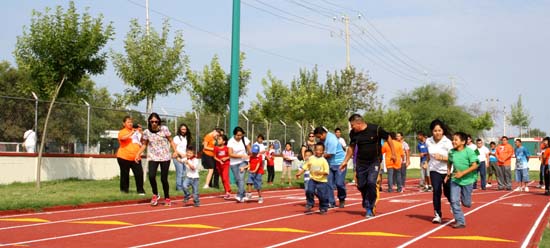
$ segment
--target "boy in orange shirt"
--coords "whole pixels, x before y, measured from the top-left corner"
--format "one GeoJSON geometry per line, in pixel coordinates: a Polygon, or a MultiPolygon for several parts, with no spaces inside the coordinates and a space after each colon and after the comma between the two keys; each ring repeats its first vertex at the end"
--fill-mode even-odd
{"type": "Polygon", "coordinates": [[[513,148],[508,142],[508,136],[502,136],[501,141],[499,145],[496,150],[497,164],[497,174],[498,190],[502,190],[505,189],[510,191],[512,190],[511,173],[511,159],[514,152],[513,148]]]}
{"type": "Polygon", "coordinates": [[[403,148],[402,143],[396,140],[396,133],[391,131],[390,135],[392,138],[393,145],[396,157],[399,158],[395,161],[391,161],[391,150],[388,142],[385,142],[382,148],[382,153],[385,157],[386,166],[388,175],[387,174],[388,182],[388,192],[393,192],[393,181],[395,177],[397,188],[397,192],[400,193],[403,191],[402,186],[401,168],[404,155],[404,151],[403,148]]]}

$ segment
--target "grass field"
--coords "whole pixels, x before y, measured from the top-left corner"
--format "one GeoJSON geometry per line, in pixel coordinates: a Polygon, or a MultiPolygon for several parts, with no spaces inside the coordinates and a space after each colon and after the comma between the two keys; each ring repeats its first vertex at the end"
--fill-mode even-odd
{"type": "MultiPolygon", "coordinates": [[[[117,177],[110,180],[88,180],[70,179],[54,181],[42,182],[42,188],[37,190],[34,183],[15,183],[7,185],[0,185],[0,204],[0,211],[7,210],[19,210],[23,209],[39,211],[42,209],[55,206],[76,206],[91,203],[114,202],[134,200],[148,200],[151,196],[151,189],[149,183],[145,181],[144,185],[147,195],[145,196],[139,196],[135,191],[135,185],[132,177],[130,183],[130,194],[119,193],[119,178],[117,177]]],[[[289,185],[281,183],[280,179],[281,173],[277,172],[275,178],[275,185],[269,185],[264,183],[263,187],[265,190],[286,188],[289,185]]],[[[207,172],[201,172],[200,194],[223,193],[223,187],[220,189],[202,189],[207,172]]],[[[169,174],[170,191],[171,197],[181,196],[183,194],[175,190],[175,172],[169,174]]],[[[550,230],[547,225],[541,242],[538,246],[542,247],[550,247],[550,230]]],[[[407,173],[407,178],[420,178],[419,170],[415,169],[410,169],[407,173]]],[[[304,180],[301,179],[297,180],[293,180],[293,186],[298,187],[302,186],[304,180]]],[[[529,174],[531,179],[538,181],[538,171],[534,171],[529,174]]],[[[353,176],[352,172],[348,170],[347,178],[350,182],[353,176]]],[[[159,183],[159,191],[162,197],[162,188],[159,183]]],[[[236,190],[236,186],[232,185],[234,193],[236,190]]],[[[158,177],[156,182],[161,182],[158,177]]]]}

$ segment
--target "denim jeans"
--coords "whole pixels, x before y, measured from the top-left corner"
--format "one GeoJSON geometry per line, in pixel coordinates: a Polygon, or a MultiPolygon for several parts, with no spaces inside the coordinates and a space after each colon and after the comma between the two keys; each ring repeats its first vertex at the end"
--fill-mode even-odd
{"type": "MultiPolygon", "coordinates": [[[[486,163],[484,160],[482,163],[481,161],[477,169],[478,174],[479,173],[481,181],[481,189],[484,190],[486,189],[486,163]]],[[[473,185],[473,189],[476,189],[477,187],[477,180],[478,182],[477,178],[473,185]]]]}
{"type": "Polygon", "coordinates": [[[329,201],[328,199],[328,195],[334,192],[330,192],[330,188],[328,183],[322,182],[318,182],[314,180],[310,179],[308,182],[308,188],[305,193],[306,195],[306,202],[307,206],[309,206],[313,207],[314,205],[314,196],[316,195],[319,199],[319,208],[322,210],[327,210],[328,208],[329,201]]]}
{"type": "Polygon", "coordinates": [[[407,166],[406,163],[402,163],[401,168],[401,183],[403,188],[405,187],[406,183],[407,166]]]}
{"type": "Polygon", "coordinates": [[[189,199],[190,197],[189,186],[193,187],[192,188],[193,200],[195,204],[196,204],[200,203],[199,198],[199,178],[192,178],[186,177],[183,183],[184,200],[185,199],[189,199]]]}
{"type": "Polygon", "coordinates": [[[186,166],[182,163],[180,163],[177,159],[173,159],[174,167],[175,165],[176,177],[176,190],[178,191],[182,191],[183,189],[183,184],[185,177],[186,170],[186,166]]]}
{"type": "Polygon", "coordinates": [[[401,169],[389,168],[387,169],[388,173],[388,177],[387,175],[388,181],[388,192],[392,192],[393,190],[394,179],[395,179],[397,186],[397,190],[399,193],[402,189],[401,176],[401,169]]]}
{"type": "Polygon", "coordinates": [[[450,193],[451,207],[456,223],[461,224],[466,224],[465,220],[464,213],[461,208],[461,202],[464,207],[471,207],[472,201],[471,194],[472,196],[472,184],[463,186],[458,184],[453,181],[451,181],[450,189],[450,193]]]}
{"type": "Polygon", "coordinates": [[[240,169],[241,167],[245,167],[248,163],[245,161],[238,164],[230,165],[230,168],[233,174],[235,181],[237,184],[238,189],[237,194],[237,196],[241,198],[245,196],[245,184],[244,180],[245,172],[241,172],[240,169]]]}
{"type": "Polygon", "coordinates": [[[327,178],[328,180],[329,194],[328,193],[329,204],[335,205],[334,190],[334,185],[336,186],[337,192],[337,196],[340,201],[344,201],[346,197],[345,178],[347,172],[347,168],[343,171],[339,171],[339,165],[337,166],[332,165],[331,167],[330,165],[330,170],[329,174],[327,178]]]}

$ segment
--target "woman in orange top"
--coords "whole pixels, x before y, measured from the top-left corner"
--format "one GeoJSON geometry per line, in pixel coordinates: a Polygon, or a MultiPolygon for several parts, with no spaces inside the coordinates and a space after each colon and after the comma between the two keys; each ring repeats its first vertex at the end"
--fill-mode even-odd
{"type": "Polygon", "coordinates": [[[123,128],[119,131],[118,140],[120,145],[117,154],[117,160],[120,170],[120,191],[124,193],[129,193],[129,172],[131,168],[134,175],[136,183],[136,188],[139,195],[146,195],[143,186],[143,169],[141,164],[141,160],[137,162],[134,160],[140,148],[140,141],[134,142],[133,136],[139,136],[139,132],[133,126],[133,119],[129,116],[125,116],[123,120],[123,128]]]}

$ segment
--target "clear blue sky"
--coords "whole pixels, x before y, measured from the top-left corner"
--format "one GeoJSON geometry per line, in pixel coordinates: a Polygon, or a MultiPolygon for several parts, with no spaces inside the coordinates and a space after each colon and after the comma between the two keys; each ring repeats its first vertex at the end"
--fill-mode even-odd
{"type": "MultiPolygon", "coordinates": [[[[508,111],[521,93],[524,105],[532,117],[532,126],[549,132],[550,115],[545,102],[550,96],[550,85],[546,80],[550,54],[550,1],[466,0],[437,1],[433,0],[389,1],[287,0],[242,0],[241,15],[241,50],[247,53],[246,67],[252,71],[252,79],[247,92],[247,102],[256,99],[256,93],[262,90],[260,82],[269,69],[277,77],[288,83],[300,68],[311,68],[317,63],[321,75],[345,67],[345,43],[341,34],[345,26],[338,18],[344,14],[351,16],[351,63],[359,69],[367,72],[380,86],[379,94],[386,104],[400,91],[410,90],[429,82],[450,84],[453,77],[459,104],[480,110],[488,110],[491,106],[485,99],[500,99],[494,107],[501,112],[505,106],[508,111]]],[[[214,54],[218,54],[223,67],[229,72],[232,0],[208,0],[198,1],[150,0],[151,25],[159,31],[163,18],[169,18],[173,29],[183,31],[191,68],[198,71],[208,64],[214,54]]],[[[5,0],[0,9],[0,19],[3,23],[0,44],[0,59],[14,63],[13,53],[17,36],[22,34],[23,26],[29,24],[32,9],[43,11],[46,6],[67,5],[68,1],[5,0]]],[[[89,12],[95,15],[101,13],[106,21],[112,21],[116,32],[115,39],[107,47],[123,53],[123,43],[130,19],[137,18],[145,24],[145,0],[85,1],[75,1],[79,11],[89,6],[89,12]]],[[[154,104],[154,110],[160,113],[162,107],[170,114],[180,114],[192,109],[186,92],[179,95],[159,98],[154,104]]],[[[94,78],[98,86],[107,87],[111,93],[121,93],[125,87],[110,64],[105,74],[94,78]]],[[[497,116],[497,135],[502,135],[502,113],[497,116]]],[[[508,127],[507,135],[517,135],[517,128],[508,127]]],[[[144,104],[140,104],[137,109],[144,110],[144,104]]]]}

